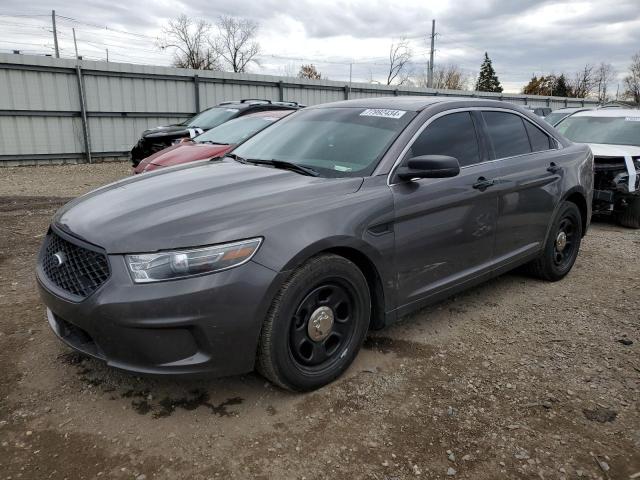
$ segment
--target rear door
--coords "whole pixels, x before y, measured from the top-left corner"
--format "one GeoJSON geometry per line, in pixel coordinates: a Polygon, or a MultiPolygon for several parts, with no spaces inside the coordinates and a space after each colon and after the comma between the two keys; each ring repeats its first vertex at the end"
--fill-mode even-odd
{"type": "Polygon", "coordinates": [[[397,302],[399,307],[406,306],[487,272],[491,265],[497,213],[497,196],[490,183],[497,177],[498,172],[494,163],[488,162],[486,152],[472,115],[466,110],[442,115],[430,121],[426,127],[405,150],[401,164],[414,156],[433,154],[453,156],[461,163],[461,172],[457,177],[438,179],[419,179],[412,181],[395,180],[390,186],[394,198],[395,214],[395,262],[397,274],[398,294],[397,302]]]}
{"type": "Polygon", "coordinates": [[[532,122],[514,112],[494,110],[481,112],[487,136],[489,140],[490,154],[500,169],[500,180],[497,185],[498,197],[498,216],[496,236],[495,256],[498,263],[508,263],[529,255],[542,247],[552,215],[561,195],[561,182],[562,170],[555,162],[558,154],[556,141],[550,137],[532,122]]]}

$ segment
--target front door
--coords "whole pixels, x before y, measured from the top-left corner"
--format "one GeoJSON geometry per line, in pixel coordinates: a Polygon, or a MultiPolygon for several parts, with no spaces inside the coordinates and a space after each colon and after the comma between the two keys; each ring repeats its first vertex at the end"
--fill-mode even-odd
{"type": "Polygon", "coordinates": [[[419,135],[404,156],[403,161],[416,156],[432,154],[446,155],[458,158],[462,170],[457,177],[438,179],[422,179],[411,181],[399,181],[390,187],[394,197],[395,219],[395,260],[398,290],[397,306],[404,307],[486,273],[491,269],[497,213],[497,198],[492,183],[498,176],[497,168],[493,162],[487,162],[484,150],[481,145],[475,124],[469,111],[444,114],[432,121],[419,135]]]}

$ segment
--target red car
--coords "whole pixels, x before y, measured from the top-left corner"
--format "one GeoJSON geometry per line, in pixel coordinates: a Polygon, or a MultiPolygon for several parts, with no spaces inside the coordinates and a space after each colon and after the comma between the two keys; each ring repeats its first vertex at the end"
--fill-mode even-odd
{"type": "Polygon", "coordinates": [[[135,174],[152,171],[161,168],[201,160],[220,157],[236,146],[278,120],[294,112],[296,110],[274,110],[272,111],[263,111],[250,114],[228,121],[192,139],[183,139],[178,143],[162,150],[142,160],[134,169],[135,174]]]}

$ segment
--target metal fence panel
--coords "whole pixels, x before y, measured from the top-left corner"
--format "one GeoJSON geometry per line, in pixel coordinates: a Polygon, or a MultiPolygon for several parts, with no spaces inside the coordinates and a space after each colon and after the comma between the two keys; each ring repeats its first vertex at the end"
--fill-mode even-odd
{"type": "Polygon", "coordinates": [[[348,85],[343,82],[323,80],[310,80],[262,75],[190,70],[166,67],[84,61],[36,56],[0,54],[0,165],[29,164],[58,160],[81,161],[89,158],[85,145],[89,144],[92,158],[125,158],[143,130],[154,126],[179,122],[206,108],[227,100],[247,98],[293,101],[308,105],[332,102],[346,99],[400,95],[426,95],[463,96],[502,99],[513,103],[556,108],[597,104],[592,100],[462,91],[450,91],[355,83],[348,85]]]}

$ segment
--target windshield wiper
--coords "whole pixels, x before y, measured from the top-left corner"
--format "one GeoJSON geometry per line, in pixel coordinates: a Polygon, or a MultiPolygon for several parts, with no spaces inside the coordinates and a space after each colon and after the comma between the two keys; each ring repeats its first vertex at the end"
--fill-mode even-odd
{"type": "Polygon", "coordinates": [[[196,140],[197,143],[211,144],[216,145],[226,145],[225,143],[217,142],[210,140],[196,140]]]}
{"type": "Polygon", "coordinates": [[[309,167],[304,166],[291,162],[283,160],[274,159],[270,160],[256,160],[252,159],[250,160],[245,160],[249,163],[257,165],[267,165],[272,166],[275,168],[283,169],[293,171],[301,174],[316,177],[320,174],[315,170],[309,167]]]}
{"type": "Polygon", "coordinates": [[[246,159],[234,153],[229,152],[231,153],[226,153],[223,158],[226,157],[228,157],[240,163],[246,164],[249,163],[246,159]]]}

